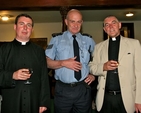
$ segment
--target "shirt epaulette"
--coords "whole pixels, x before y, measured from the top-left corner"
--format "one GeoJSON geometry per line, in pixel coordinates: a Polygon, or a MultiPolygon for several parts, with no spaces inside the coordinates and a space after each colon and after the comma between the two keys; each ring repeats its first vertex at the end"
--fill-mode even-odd
{"type": "Polygon", "coordinates": [[[92,38],[92,36],[86,33],[81,34],[84,36],[88,36],[88,37],[92,38]]]}
{"type": "Polygon", "coordinates": [[[62,32],[60,33],[54,33],[53,32],[52,37],[54,37],[64,34],[62,32]]]}

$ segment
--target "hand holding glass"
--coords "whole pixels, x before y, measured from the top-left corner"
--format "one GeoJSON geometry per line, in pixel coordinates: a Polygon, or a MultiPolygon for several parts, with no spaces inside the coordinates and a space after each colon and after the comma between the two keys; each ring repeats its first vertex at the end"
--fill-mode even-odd
{"type": "MultiPolygon", "coordinates": [[[[24,84],[28,85],[32,83],[31,80],[30,82],[28,78],[24,83],[24,84]]],[[[33,74],[33,69],[31,68],[29,68],[29,74],[33,74]]]]}

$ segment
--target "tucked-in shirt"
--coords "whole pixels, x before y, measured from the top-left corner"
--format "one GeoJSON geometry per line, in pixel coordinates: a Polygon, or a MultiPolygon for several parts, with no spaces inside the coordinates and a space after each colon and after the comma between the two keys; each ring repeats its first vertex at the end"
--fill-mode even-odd
{"type": "MultiPolygon", "coordinates": [[[[55,37],[52,37],[52,38],[45,52],[47,56],[53,60],[65,60],[74,57],[73,44],[73,39],[72,35],[69,31],[65,31],[62,35],[59,35],[55,37]]],[[[94,51],[94,47],[95,43],[93,39],[91,37],[84,35],[80,34],[82,33],[77,33],[79,34],[76,34],[76,39],[79,45],[79,49],[80,61],[82,63],[81,76],[82,76],[80,80],[80,81],[84,80],[89,73],[89,69],[88,65],[90,58],[90,54],[94,51]]],[[[56,69],[55,72],[55,79],[58,80],[63,81],[61,82],[68,83],[77,82],[76,78],[74,76],[74,70],[69,69],[65,67],[61,67],[63,68],[56,69]]]]}

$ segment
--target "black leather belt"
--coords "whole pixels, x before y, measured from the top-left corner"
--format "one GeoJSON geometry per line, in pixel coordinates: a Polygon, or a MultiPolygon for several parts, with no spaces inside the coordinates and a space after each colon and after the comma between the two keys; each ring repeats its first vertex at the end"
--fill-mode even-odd
{"type": "Polygon", "coordinates": [[[74,87],[80,84],[86,83],[83,81],[70,83],[64,83],[58,80],[57,81],[58,83],[62,85],[67,86],[74,87]]]}
{"type": "Polygon", "coordinates": [[[112,95],[116,95],[121,94],[121,91],[112,91],[106,90],[105,92],[112,95]]]}

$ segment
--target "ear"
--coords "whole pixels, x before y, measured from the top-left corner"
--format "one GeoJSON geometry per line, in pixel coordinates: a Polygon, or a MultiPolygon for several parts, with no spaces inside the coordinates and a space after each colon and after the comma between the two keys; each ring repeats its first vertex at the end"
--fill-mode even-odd
{"type": "Polygon", "coordinates": [[[83,25],[83,21],[82,19],[82,23],[83,25]]]}
{"type": "Polygon", "coordinates": [[[14,24],[14,30],[16,30],[16,24],[14,24]]]}
{"type": "Polygon", "coordinates": [[[104,28],[103,26],[103,30],[106,32],[105,26],[104,28]]]}
{"type": "Polygon", "coordinates": [[[66,18],[65,20],[65,24],[68,25],[68,22],[66,18]]]}
{"type": "Polygon", "coordinates": [[[119,22],[119,29],[121,29],[121,22],[119,22]]]}

